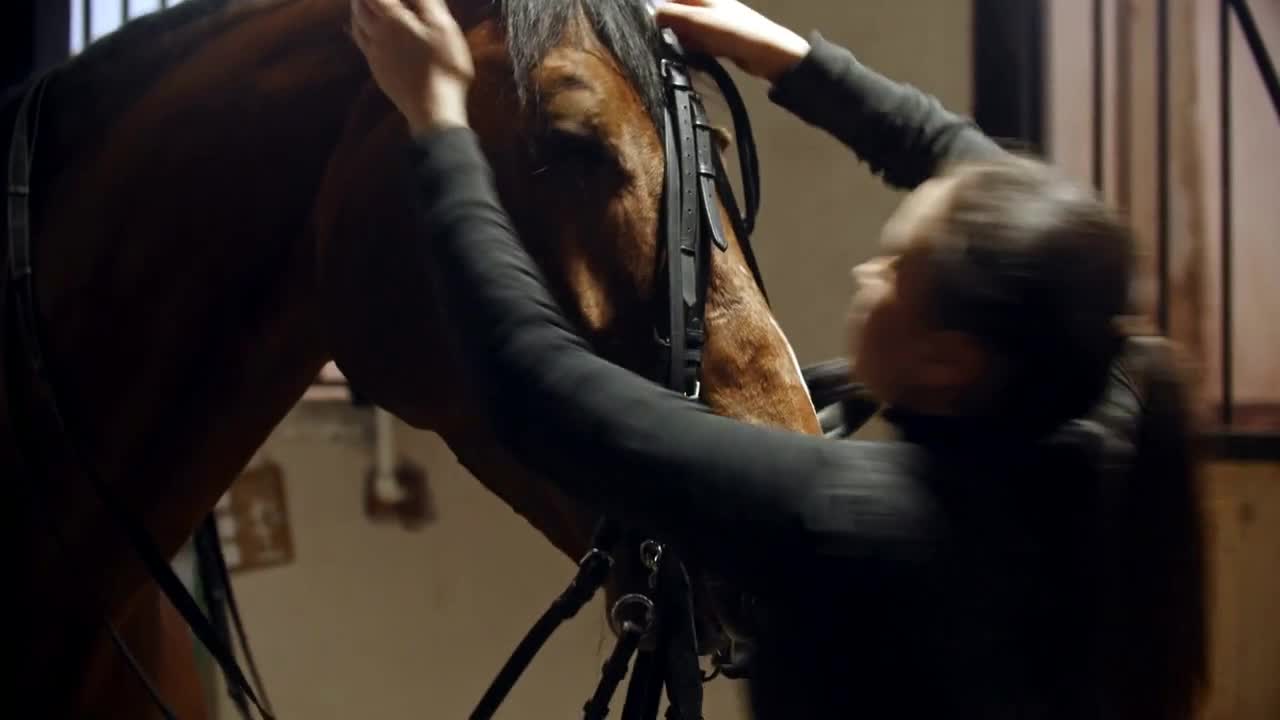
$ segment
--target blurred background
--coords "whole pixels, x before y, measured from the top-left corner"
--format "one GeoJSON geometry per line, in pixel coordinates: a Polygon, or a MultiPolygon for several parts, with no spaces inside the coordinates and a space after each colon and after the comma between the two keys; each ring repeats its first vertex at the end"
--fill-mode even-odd
{"type": "MultiPolygon", "coordinates": [[[[1206,719],[1276,720],[1280,715],[1280,326],[1274,319],[1280,297],[1280,117],[1268,91],[1267,61],[1280,53],[1280,2],[1274,0],[756,0],[750,4],[802,33],[817,29],[877,70],[928,91],[1012,147],[1048,157],[1101,190],[1136,223],[1148,253],[1143,296],[1151,321],[1185,345],[1198,365],[1198,403],[1212,463],[1206,479],[1213,541],[1213,688],[1206,719]]],[[[569,579],[575,566],[464,471],[436,435],[411,430],[354,397],[332,367],[275,433],[215,514],[252,644],[276,708],[285,719],[465,717],[520,637],[569,579]]],[[[875,253],[880,226],[899,200],[836,142],[770,104],[761,83],[737,76],[756,128],[765,202],[755,243],[780,323],[805,364],[840,355],[851,266],[875,253]]],[[[6,0],[3,26],[4,86],[66,57],[129,19],[177,2],[101,0],[6,0]]],[[[513,692],[503,717],[560,719],[578,713],[612,645],[599,600],[555,635],[513,692]]],[[[740,685],[722,678],[709,685],[708,719],[744,718],[740,685]]],[[[212,671],[209,696],[223,718],[235,717],[212,671]]],[[[197,588],[196,554],[189,549],[175,562],[197,588]]]]}

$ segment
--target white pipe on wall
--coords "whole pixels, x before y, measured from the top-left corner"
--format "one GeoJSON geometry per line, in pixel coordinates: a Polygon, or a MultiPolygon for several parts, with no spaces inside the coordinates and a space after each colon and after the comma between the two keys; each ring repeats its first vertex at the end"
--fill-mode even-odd
{"type": "Polygon", "coordinates": [[[375,468],[374,491],[378,501],[387,504],[396,504],[404,501],[406,494],[397,479],[396,475],[394,445],[394,423],[392,415],[387,411],[379,407],[375,407],[375,468]]]}

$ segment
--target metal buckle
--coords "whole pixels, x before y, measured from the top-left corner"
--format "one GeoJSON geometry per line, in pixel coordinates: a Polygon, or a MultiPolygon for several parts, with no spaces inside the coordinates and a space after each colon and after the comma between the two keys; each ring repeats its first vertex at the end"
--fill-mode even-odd
{"type": "Polygon", "coordinates": [[[592,548],[582,557],[578,563],[579,567],[584,567],[590,562],[597,559],[603,558],[608,567],[613,568],[614,560],[611,554],[597,548],[592,548]]]}
{"type": "Polygon", "coordinates": [[[614,631],[619,635],[634,633],[641,636],[648,634],[656,621],[656,609],[652,600],[640,593],[632,593],[623,596],[616,602],[610,612],[610,618],[614,631]],[[623,611],[629,608],[638,608],[644,612],[637,620],[622,617],[623,611]]]}
{"type": "Polygon", "coordinates": [[[652,571],[657,569],[658,564],[663,557],[664,549],[662,545],[656,541],[652,540],[646,540],[641,545],[641,550],[642,562],[646,568],[652,571]]]}
{"type": "Polygon", "coordinates": [[[642,564],[650,571],[648,582],[649,587],[652,591],[657,589],[659,565],[662,559],[665,547],[656,541],[650,540],[646,540],[641,544],[640,551],[642,564]]]}
{"type": "Polygon", "coordinates": [[[700,380],[694,380],[694,386],[691,392],[687,390],[685,394],[688,399],[695,400],[700,400],[701,392],[701,385],[700,380]]]}

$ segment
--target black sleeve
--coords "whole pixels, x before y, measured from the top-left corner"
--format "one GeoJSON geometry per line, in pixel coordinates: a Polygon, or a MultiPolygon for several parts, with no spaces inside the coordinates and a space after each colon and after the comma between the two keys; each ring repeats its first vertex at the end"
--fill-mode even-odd
{"type": "Polygon", "coordinates": [[[815,32],[810,35],[811,50],[801,63],[779,79],[769,93],[772,100],[809,124],[825,130],[848,146],[890,185],[910,190],[957,162],[997,160],[1008,154],[971,121],[945,109],[935,97],[887,78],[862,65],[848,50],[831,43],[815,32]]]}
{"type": "Polygon", "coordinates": [[[730,573],[749,572],[765,558],[788,551],[907,556],[921,549],[928,527],[925,496],[912,481],[915,456],[905,445],[840,442],[746,424],[715,415],[702,406],[596,356],[562,313],[498,201],[490,169],[471,130],[459,127],[417,138],[412,149],[413,180],[427,242],[417,244],[420,259],[436,268],[437,290],[458,342],[501,439],[520,460],[593,509],[650,528],[697,559],[730,573]]]}

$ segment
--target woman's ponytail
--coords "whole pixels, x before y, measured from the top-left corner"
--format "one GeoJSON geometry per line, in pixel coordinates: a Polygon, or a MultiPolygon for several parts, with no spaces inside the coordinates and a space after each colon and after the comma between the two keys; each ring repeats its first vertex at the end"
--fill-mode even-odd
{"type": "Polygon", "coordinates": [[[1135,455],[1112,527],[1112,578],[1117,591],[1109,603],[1116,614],[1111,662],[1116,663],[1112,693],[1117,717],[1188,720],[1195,716],[1207,678],[1206,564],[1199,467],[1185,376],[1171,344],[1161,338],[1132,338],[1124,361],[1137,387],[1141,409],[1135,436],[1135,455]]]}

